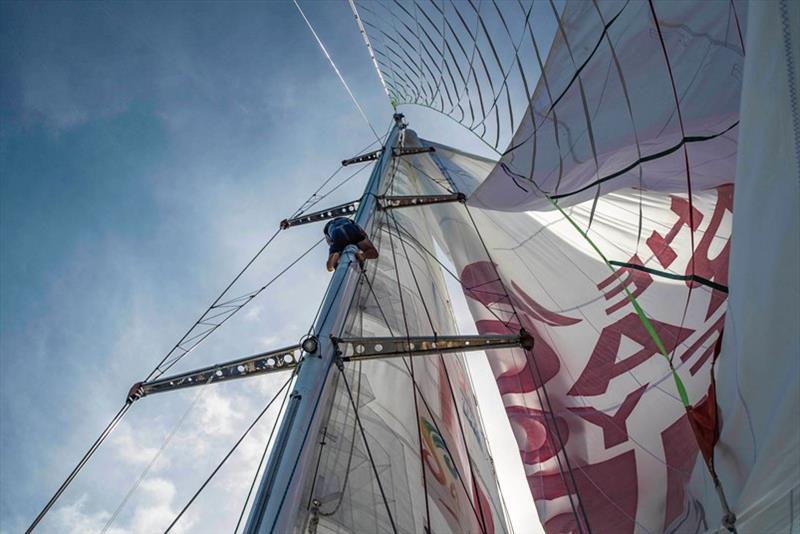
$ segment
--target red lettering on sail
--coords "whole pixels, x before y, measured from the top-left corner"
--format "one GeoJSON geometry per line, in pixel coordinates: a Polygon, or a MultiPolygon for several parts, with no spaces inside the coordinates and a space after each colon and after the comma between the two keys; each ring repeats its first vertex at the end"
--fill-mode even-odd
{"type": "Polygon", "coordinates": [[[515,309],[528,330],[532,328],[532,320],[539,321],[551,326],[567,326],[579,323],[581,319],[565,316],[552,311],[539,304],[515,283],[511,282],[510,295],[506,290],[499,278],[495,265],[487,261],[479,261],[466,266],[461,273],[461,282],[465,295],[481,303],[494,312],[508,314],[515,309]],[[506,304],[507,308],[503,310],[490,307],[499,304],[506,304]]]}
{"type": "Polygon", "coordinates": [[[574,407],[568,408],[571,412],[596,425],[602,428],[605,449],[621,444],[628,440],[628,433],[626,422],[646,390],[649,384],[646,384],[629,394],[617,409],[615,414],[611,416],[592,407],[574,407]]]}
{"type": "Polygon", "coordinates": [[[514,282],[511,282],[513,289],[511,297],[516,307],[518,312],[528,316],[551,326],[568,326],[578,323],[582,320],[558,314],[547,309],[537,303],[514,282]]]}
{"type": "Polygon", "coordinates": [[[462,288],[466,296],[475,300],[488,307],[489,306],[496,303],[509,303],[508,297],[499,278],[496,267],[493,263],[486,261],[479,261],[467,265],[462,271],[460,277],[462,288]]]}
{"type": "Polygon", "coordinates": [[[682,513],[685,505],[685,492],[699,449],[689,421],[688,416],[684,415],[661,433],[667,477],[667,493],[664,528],[670,525],[674,519],[682,513]]]}
{"type": "MultiPolygon", "coordinates": [[[[585,396],[600,395],[606,392],[612,379],[638,366],[659,352],[657,345],[645,328],[636,313],[631,313],[603,329],[586,366],[567,394],[574,396],[585,396]],[[641,345],[643,349],[618,362],[618,354],[623,336],[641,345]]],[[[672,351],[676,346],[684,341],[693,333],[692,329],[676,326],[650,319],[652,325],[659,336],[667,351],[672,351]]]]}
{"type": "Polygon", "coordinates": [[[573,468],[570,473],[538,474],[529,475],[528,480],[534,499],[542,499],[551,500],[571,494],[578,494],[579,498],[572,497],[577,509],[577,515],[581,520],[582,529],[578,528],[576,515],[571,512],[557,515],[544,523],[546,532],[569,532],[588,531],[583,521],[583,512],[585,511],[592,532],[622,534],[633,533],[635,528],[635,519],[638,500],[638,483],[635,453],[631,450],[605,461],[573,468]],[[568,491],[565,482],[570,486],[568,491]]]}
{"type": "Polygon", "coordinates": [[[677,258],[677,254],[671,246],[670,246],[684,225],[689,226],[692,231],[696,230],[703,218],[702,213],[691,205],[687,199],[675,196],[671,196],[671,210],[678,215],[678,219],[664,237],[656,231],[653,231],[651,236],[645,241],[663,267],[668,267],[677,258]]]}
{"type": "MultiPolygon", "coordinates": [[[[621,294],[621,298],[614,304],[605,310],[606,314],[610,315],[622,308],[630,302],[627,293],[623,292],[626,286],[634,298],[639,297],[653,282],[653,278],[649,273],[629,267],[621,267],[615,271],[612,275],[597,284],[597,288],[602,291],[614,281],[619,281],[619,283],[612,287],[609,291],[604,293],[605,299],[609,300],[621,294]],[[632,291],[630,287],[631,283],[633,286],[632,291]]],[[[635,265],[643,266],[642,260],[635,253],[628,263],[635,265]]]]}
{"type": "Polygon", "coordinates": [[[518,444],[520,448],[520,454],[524,464],[534,464],[548,460],[557,454],[562,448],[562,443],[566,444],[569,438],[569,430],[566,420],[559,416],[553,416],[549,412],[528,408],[524,406],[506,406],[506,411],[518,444]]]}
{"type": "MultiPolygon", "coordinates": [[[[728,236],[716,236],[727,210],[732,213],[733,205],[733,185],[728,184],[717,187],[717,200],[710,222],[697,246],[693,256],[693,261],[687,265],[686,275],[691,274],[694,267],[694,274],[727,287],[730,253],[730,241],[728,236]],[[724,239],[724,244],[720,252],[713,259],[709,258],[709,250],[714,239],[724,239]]],[[[711,298],[705,319],[707,319],[725,302],[728,293],[713,288],[711,298]]],[[[691,287],[696,287],[699,283],[691,280],[686,283],[691,287]]]]}
{"type": "MultiPolygon", "coordinates": [[[[702,347],[703,343],[710,338],[713,334],[717,333],[717,340],[724,327],[725,313],[697,339],[680,357],[681,361],[685,362],[697,353],[702,347]]],[[[695,375],[702,367],[705,362],[713,355],[715,347],[715,343],[710,343],[700,354],[699,358],[694,362],[690,368],[691,375],[695,375]]]]}
{"type": "MultiPolygon", "coordinates": [[[[525,393],[534,391],[557,375],[560,368],[559,360],[554,350],[534,329],[528,331],[534,339],[534,351],[525,351],[518,349],[512,349],[510,357],[507,350],[497,354],[503,358],[493,358],[494,351],[488,351],[490,364],[495,372],[497,385],[501,395],[511,393],[525,393]],[[506,367],[501,369],[500,364],[506,367]]],[[[512,323],[507,325],[497,320],[480,320],[475,322],[478,332],[483,335],[515,333],[519,332],[519,325],[512,323]]]]}

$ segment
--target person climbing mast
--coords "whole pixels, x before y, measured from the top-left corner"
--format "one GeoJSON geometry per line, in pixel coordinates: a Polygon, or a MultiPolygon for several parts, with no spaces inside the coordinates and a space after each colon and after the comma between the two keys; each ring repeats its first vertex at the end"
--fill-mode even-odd
{"type": "Polygon", "coordinates": [[[349,245],[354,245],[359,248],[355,255],[362,266],[365,259],[374,259],[378,257],[378,251],[368,237],[365,231],[356,223],[350,219],[345,217],[337,217],[326,224],[323,231],[327,242],[329,246],[329,257],[327,263],[327,271],[332,272],[338,264],[342,252],[349,245]]]}

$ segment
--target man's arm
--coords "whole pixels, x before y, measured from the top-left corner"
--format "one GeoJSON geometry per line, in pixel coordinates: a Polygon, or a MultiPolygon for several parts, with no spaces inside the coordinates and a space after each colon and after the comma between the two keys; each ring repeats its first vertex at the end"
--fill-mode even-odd
{"type": "Polygon", "coordinates": [[[357,244],[358,248],[362,251],[366,259],[376,259],[379,255],[377,250],[371,241],[367,237],[357,244]]]}

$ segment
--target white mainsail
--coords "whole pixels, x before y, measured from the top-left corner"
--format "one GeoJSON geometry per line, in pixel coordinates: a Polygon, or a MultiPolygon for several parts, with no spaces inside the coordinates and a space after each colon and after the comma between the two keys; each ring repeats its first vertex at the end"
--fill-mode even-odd
{"type": "MultiPolygon", "coordinates": [[[[461,356],[450,354],[343,363],[343,373],[335,377],[335,391],[319,447],[318,462],[306,489],[309,508],[299,526],[304,529],[307,521],[315,532],[465,532],[506,533],[507,527],[473,391],[461,356]],[[353,409],[358,406],[358,420],[353,409]]],[[[343,337],[424,336],[457,334],[442,273],[435,257],[423,252],[435,250],[425,206],[377,212],[368,233],[380,251],[379,260],[368,262],[350,310],[343,337]]],[[[420,156],[397,157],[382,176],[380,193],[391,195],[421,195],[425,180],[414,170],[420,156]]],[[[407,130],[400,141],[406,145],[415,136],[407,130]]]]}

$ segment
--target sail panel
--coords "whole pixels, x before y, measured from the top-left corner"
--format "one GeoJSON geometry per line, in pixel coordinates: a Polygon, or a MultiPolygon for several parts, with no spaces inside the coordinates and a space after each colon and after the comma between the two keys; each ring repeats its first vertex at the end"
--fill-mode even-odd
{"type": "MultiPolygon", "coordinates": [[[[695,482],[711,484],[670,367],[626,296],[625,287],[635,296],[667,349],[691,404],[699,404],[708,394],[714,352],[724,322],[733,186],[729,184],[693,195],[694,231],[689,232],[687,195],[624,189],[566,209],[569,220],[561,212],[498,213],[451,203],[425,207],[432,237],[453,260],[480,334],[506,334],[524,327],[536,339],[532,355],[515,348],[487,352],[520,452],[540,518],[548,532],[589,530],[605,532],[669,531],[690,526],[702,529],[720,515],[716,498],[696,489],[695,482]],[[692,240],[708,256],[690,253],[692,240]],[[594,246],[605,252],[612,268],[599,257],[594,246]],[[573,225],[588,230],[593,246],[573,225]]],[[[438,180],[425,181],[426,194],[435,194],[443,181],[474,190],[492,167],[479,158],[453,172],[464,155],[437,144],[435,152],[419,158],[416,165],[438,180]]]]}
{"type": "Polygon", "coordinates": [[[746,4],[730,2],[567,2],[558,20],[558,30],[530,103],[498,165],[471,199],[473,205],[493,209],[514,211],[554,209],[547,196],[557,199],[562,206],[572,205],[616,190],[633,187],[667,192],[710,189],[729,182],[735,171],[737,125],[744,52],[739,30],[744,31],[746,4]],[[687,183],[686,149],[691,163],[691,186],[687,183]]]}
{"type": "Polygon", "coordinates": [[[800,448],[800,350],[796,332],[800,321],[800,179],[800,116],[792,103],[800,83],[797,61],[800,56],[800,6],[791,2],[753,2],[749,6],[747,48],[742,94],[741,115],[742,127],[738,153],[733,246],[730,267],[731,293],[717,381],[717,395],[722,426],[715,462],[726,493],[737,516],[739,532],[792,532],[800,530],[800,462],[797,455],[800,448]]]}
{"type": "MultiPolygon", "coordinates": [[[[447,354],[342,363],[342,373],[335,371],[333,400],[318,445],[318,465],[306,489],[308,511],[300,527],[319,533],[371,532],[461,532],[504,533],[507,529],[486,441],[478,415],[477,403],[460,354],[447,354]]],[[[377,211],[368,232],[381,254],[377,260],[367,262],[342,337],[413,336],[454,335],[458,333],[426,215],[427,206],[377,211]]],[[[418,164],[424,154],[395,157],[381,181],[383,195],[420,195],[428,184],[441,193],[451,186],[441,174],[427,174],[418,164]]],[[[415,137],[407,131],[407,140],[415,137]]]]}

